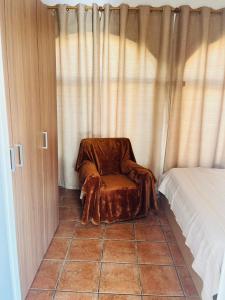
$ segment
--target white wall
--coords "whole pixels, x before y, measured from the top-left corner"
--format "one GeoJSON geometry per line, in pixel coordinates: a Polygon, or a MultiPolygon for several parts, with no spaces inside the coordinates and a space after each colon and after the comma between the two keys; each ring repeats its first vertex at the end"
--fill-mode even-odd
{"type": "Polygon", "coordinates": [[[9,300],[20,300],[21,298],[19,275],[18,262],[15,224],[14,207],[13,198],[12,181],[9,154],[9,149],[8,128],[5,95],[2,54],[1,35],[1,27],[0,29],[0,299],[9,300]]]}
{"type": "Polygon", "coordinates": [[[106,3],[109,3],[115,6],[116,6],[122,3],[126,3],[130,5],[131,6],[135,6],[143,4],[155,6],[168,5],[172,5],[170,6],[177,7],[183,5],[189,5],[194,8],[204,6],[208,6],[214,8],[220,8],[225,7],[225,0],[107,0],[92,0],[94,1],[88,0],[79,0],[81,1],[73,0],[40,0],[44,3],[49,4],[47,5],[64,4],[69,4],[74,5],[79,3],[83,3],[89,5],[93,3],[93,2],[99,4],[97,5],[102,5],[106,3]]]}

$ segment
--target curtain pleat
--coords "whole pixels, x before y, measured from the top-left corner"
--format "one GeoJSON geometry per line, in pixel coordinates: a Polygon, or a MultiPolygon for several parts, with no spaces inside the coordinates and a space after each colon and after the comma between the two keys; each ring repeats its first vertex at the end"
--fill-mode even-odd
{"type": "Polygon", "coordinates": [[[80,140],[87,137],[129,137],[138,163],[152,169],[156,176],[173,167],[190,167],[194,166],[225,167],[225,110],[224,89],[225,67],[225,14],[212,14],[210,8],[201,8],[200,12],[192,12],[188,6],[182,6],[180,14],[175,14],[169,6],[162,7],[162,11],[151,10],[149,6],[141,6],[136,10],[129,10],[129,6],[124,4],[117,10],[111,10],[109,4],[104,6],[104,11],[100,12],[94,3],[92,10],[85,10],[85,6],[80,4],[77,10],[67,10],[65,5],[60,6],[58,13],[58,31],[56,39],[57,71],[57,89],[59,152],[59,184],[67,188],[78,188],[78,182],[74,167],[78,151],[80,140]]]}
{"type": "Polygon", "coordinates": [[[172,91],[170,111],[170,117],[166,149],[166,156],[164,170],[167,170],[173,167],[212,167],[225,168],[225,129],[224,125],[225,111],[224,107],[225,101],[224,95],[225,65],[225,35],[224,10],[222,14],[212,14],[210,8],[202,8],[200,13],[191,12],[190,8],[186,6],[181,8],[181,13],[177,15],[174,34],[176,36],[174,44],[175,58],[173,63],[174,67],[174,84],[172,84],[172,91]]]}
{"type": "Polygon", "coordinates": [[[160,46],[159,53],[156,76],[155,85],[155,89],[153,97],[154,101],[153,125],[153,138],[151,150],[152,164],[152,168],[158,176],[163,171],[163,167],[165,152],[165,148],[167,128],[168,111],[170,78],[170,64],[171,40],[171,28],[172,24],[171,11],[171,7],[164,7],[162,14],[160,38],[160,46]],[[158,130],[160,127],[160,131],[158,130]]]}
{"type": "Polygon", "coordinates": [[[95,3],[93,6],[93,81],[92,112],[92,128],[93,134],[94,136],[98,136],[101,129],[101,103],[100,98],[101,100],[100,87],[100,21],[98,7],[95,3]]]}
{"type": "Polygon", "coordinates": [[[110,5],[105,5],[104,8],[104,13],[101,17],[101,44],[102,46],[101,63],[100,67],[101,69],[101,121],[100,136],[111,136],[109,128],[109,124],[110,124],[108,115],[109,115],[110,108],[109,103],[109,96],[108,98],[109,92],[109,39],[110,33],[109,28],[110,22],[109,24],[110,16],[110,5]]]}
{"type": "Polygon", "coordinates": [[[126,106],[125,99],[126,99],[125,92],[126,68],[125,70],[126,58],[126,36],[128,12],[128,5],[121,5],[120,9],[119,20],[119,42],[118,65],[117,85],[116,106],[116,110],[115,131],[115,135],[118,136],[124,136],[124,131],[126,120],[126,113],[124,110],[126,106]]]}

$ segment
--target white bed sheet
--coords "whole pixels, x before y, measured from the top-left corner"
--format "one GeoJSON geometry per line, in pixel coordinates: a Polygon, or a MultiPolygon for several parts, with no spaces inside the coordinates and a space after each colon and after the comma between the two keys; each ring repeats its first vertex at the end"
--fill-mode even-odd
{"type": "Polygon", "coordinates": [[[186,239],[186,244],[190,249],[194,257],[193,268],[203,280],[202,300],[212,300],[214,294],[218,294],[218,299],[224,300],[222,294],[225,295],[225,272],[221,269],[225,270],[225,177],[225,169],[193,168],[175,168],[165,173],[160,180],[159,191],[165,195],[169,202],[171,208],[175,215],[177,221],[186,239]]]}

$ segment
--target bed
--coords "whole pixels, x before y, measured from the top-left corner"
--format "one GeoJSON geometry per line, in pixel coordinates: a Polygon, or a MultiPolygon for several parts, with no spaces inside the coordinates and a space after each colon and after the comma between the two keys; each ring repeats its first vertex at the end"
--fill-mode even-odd
{"type": "Polygon", "coordinates": [[[160,180],[159,190],[168,200],[171,209],[175,216],[177,222],[185,238],[185,243],[190,250],[193,256],[193,262],[192,267],[201,279],[203,283],[201,294],[203,300],[212,300],[213,296],[217,295],[217,300],[225,300],[225,169],[193,168],[174,168],[164,174],[160,180]]]}

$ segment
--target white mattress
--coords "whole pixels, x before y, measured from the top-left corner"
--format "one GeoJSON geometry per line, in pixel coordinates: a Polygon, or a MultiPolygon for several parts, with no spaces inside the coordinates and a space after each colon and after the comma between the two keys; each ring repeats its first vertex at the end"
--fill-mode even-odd
{"type": "Polygon", "coordinates": [[[218,299],[225,300],[225,261],[225,197],[225,169],[191,168],[177,168],[171,170],[164,174],[160,180],[159,191],[165,195],[169,202],[171,208],[175,215],[177,221],[186,239],[186,244],[190,249],[194,257],[193,268],[203,280],[202,300],[212,300],[213,295],[218,294],[218,299]]]}

